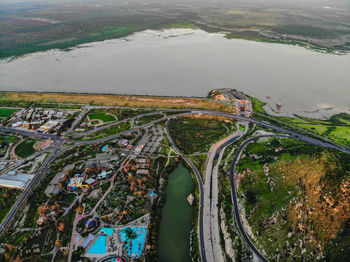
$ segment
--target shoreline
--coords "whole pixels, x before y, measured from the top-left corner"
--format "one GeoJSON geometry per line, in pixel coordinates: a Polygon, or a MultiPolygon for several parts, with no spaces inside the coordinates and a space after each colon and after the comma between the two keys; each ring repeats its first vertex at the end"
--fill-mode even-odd
{"type": "Polygon", "coordinates": [[[345,45],[343,49],[318,46],[309,42],[291,38],[282,39],[265,37],[262,34],[255,37],[251,37],[243,34],[237,34],[236,30],[221,29],[223,28],[210,29],[210,26],[206,25],[202,25],[195,22],[192,24],[177,24],[174,26],[165,25],[158,27],[153,27],[133,31],[119,37],[116,36],[93,39],[75,39],[71,42],[61,42],[45,45],[40,45],[29,50],[25,51],[20,48],[16,51],[12,52],[14,54],[9,54],[1,55],[1,49],[0,52],[0,62],[4,61],[7,63],[17,59],[25,57],[25,56],[37,53],[41,53],[54,50],[69,52],[84,45],[96,43],[100,43],[105,41],[125,39],[138,33],[141,33],[149,30],[157,32],[161,32],[165,30],[180,29],[185,29],[200,30],[210,34],[222,34],[222,37],[228,40],[234,39],[271,44],[289,45],[290,46],[300,47],[310,51],[326,54],[341,56],[350,54],[350,50],[345,49],[345,45]]]}

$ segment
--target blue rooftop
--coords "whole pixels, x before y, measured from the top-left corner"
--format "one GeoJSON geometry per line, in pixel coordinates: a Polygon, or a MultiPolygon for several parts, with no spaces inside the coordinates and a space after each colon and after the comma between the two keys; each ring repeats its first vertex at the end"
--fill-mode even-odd
{"type": "Polygon", "coordinates": [[[89,235],[85,241],[83,242],[82,247],[85,249],[93,239],[94,237],[94,235],[90,234],[89,235]]]}

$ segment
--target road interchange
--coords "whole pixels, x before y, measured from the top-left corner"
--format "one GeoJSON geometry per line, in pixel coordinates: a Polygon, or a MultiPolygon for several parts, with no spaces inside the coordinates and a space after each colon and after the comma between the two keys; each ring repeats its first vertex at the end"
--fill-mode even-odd
{"type": "MultiPolygon", "coordinates": [[[[13,133],[41,139],[51,139],[55,142],[52,152],[44,162],[39,170],[13,206],[7,216],[2,222],[0,226],[0,236],[6,229],[23,203],[30,194],[37,183],[48,166],[59,154],[68,149],[77,146],[86,144],[101,143],[111,140],[138,129],[142,129],[147,128],[159,122],[166,121],[166,131],[172,145],[181,156],[189,165],[193,170],[197,178],[200,190],[199,211],[198,215],[199,219],[198,229],[200,250],[202,261],[207,261],[204,239],[204,221],[203,217],[204,197],[204,188],[202,178],[199,171],[183,152],[177,148],[169,133],[168,126],[168,121],[174,118],[192,115],[204,115],[225,117],[253,124],[287,134],[290,138],[328,148],[332,148],[350,154],[350,150],[339,145],[323,141],[262,121],[233,114],[206,110],[191,110],[193,111],[163,117],[156,120],[110,136],[98,139],[85,141],[78,141],[66,138],[59,137],[53,134],[46,134],[5,127],[0,127],[1,132],[13,133]],[[65,141],[72,144],[72,145],[61,148],[65,141]]],[[[233,178],[235,165],[239,158],[239,155],[236,155],[231,167],[230,177],[232,194],[232,201],[237,200],[235,196],[236,192],[235,186],[233,178]]],[[[254,253],[263,261],[267,261],[252,244],[242,227],[240,230],[244,240],[254,253]]],[[[240,145],[240,153],[248,143],[253,141],[257,137],[252,137],[249,142],[245,141],[240,145]]],[[[97,132],[118,123],[113,123],[107,126],[105,126],[93,131],[97,132]]],[[[236,219],[239,219],[238,208],[234,211],[236,219]]],[[[288,137],[285,135],[270,135],[273,136],[288,137]]]]}

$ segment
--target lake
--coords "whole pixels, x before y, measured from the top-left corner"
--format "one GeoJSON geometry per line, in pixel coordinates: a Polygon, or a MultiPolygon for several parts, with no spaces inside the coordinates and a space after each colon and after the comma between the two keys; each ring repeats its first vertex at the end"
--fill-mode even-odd
{"type": "Polygon", "coordinates": [[[226,39],[222,34],[190,29],[171,29],[162,31],[148,30],[134,34],[124,39],[110,40],[82,45],[69,51],[52,50],[45,52],[31,54],[12,60],[0,60],[0,91],[15,91],[85,92],[99,93],[182,96],[206,96],[209,90],[217,88],[236,88],[268,102],[273,109],[278,101],[282,102],[282,113],[291,112],[296,113],[308,111],[333,112],[348,111],[350,107],[350,55],[341,55],[325,54],[309,50],[302,47],[249,41],[236,39],[226,39]]]}
{"type": "Polygon", "coordinates": [[[167,190],[167,199],[162,211],[162,214],[159,233],[158,250],[158,260],[164,262],[175,262],[180,261],[185,262],[190,261],[189,257],[190,251],[190,234],[192,227],[192,208],[188,202],[187,197],[193,189],[193,184],[191,175],[187,169],[181,164],[169,175],[167,190]]]}

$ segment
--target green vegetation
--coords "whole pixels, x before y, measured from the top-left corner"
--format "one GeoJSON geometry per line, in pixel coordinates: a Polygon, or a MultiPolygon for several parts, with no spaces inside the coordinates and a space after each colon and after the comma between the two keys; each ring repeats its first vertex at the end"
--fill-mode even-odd
{"type": "MultiPolygon", "coordinates": [[[[236,225],[234,217],[232,213],[233,207],[231,196],[231,188],[228,174],[230,170],[224,170],[221,164],[219,170],[219,182],[218,209],[224,213],[224,219],[227,231],[232,241],[233,250],[235,251],[235,258],[237,262],[242,262],[251,261],[252,257],[252,253],[247,247],[241,237],[238,229],[236,225]]],[[[221,229],[220,232],[220,242],[223,250],[225,250],[224,241],[224,237],[221,229]]],[[[219,223],[221,226],[222,221],[221,216],[219,216],[219,223]]],[[[230,261],[230,257],[226,254],[227,261],[230,261]]],[[[226,148],[225,152],[230,151],[229,148],[226,148]]]]}
{"type": "MultiPolygon", "coordinates": [[[[302,257],[308,260],[323,253],[326,246],[343,227],[345,221],[350,218],[346,211],[350,204],[347,200],[349,193],[339,190],[350,182],[350,156],[331,150],[326,152],[323,148],[288,139],[277,139],[260,139],[260,142],[249,144],[238,164],[238,169],[240,173],[239,194],[244,200],[245,213],[249,223],[258,241],[264,248],[271,260],[275,260],[277,255],[283,260],[287,260],[291,256],[297,258],[302,257]],[[333,204],[327,206],[326,202],[333,204]]],[[[348,244],[348,239],[346,235],[340,242],[345,245],[344,241],[348,244]]]]}
{"type": "Polygon", "coordinates": [[[254,113],[256,113],[255,117],[262,120],[265,120],[273,124],[284,126],[302,133],[306,133],[311,134],[320,138],[326,138],[331,140],[338,144],[350,147],[350,114],[344,113],[337,114],[332,116],[329,120],[322,120],[299,116],[300,115],[293,115],[296,117],[286,117],[272,116],[267,114],[263,107],[266,103],[262,102],[256,98],[248,96],[252,102],[254,113]]]}
{"type": "Polygon", "coordinates": [[[125,120],[123,119],[134,117],[138,115],[148,113],[154,111],[153,109],[141,109],[121,108],[102,108],[100,109],[92,109],[90,110],[88,115],[91,120],[96,119],[100,119],[104,121],[105,122],[117,120],[125,120]]]}
{"type": "Polygon", "coordinates": [[[124,131],[129,130],[131,126],[129,122],[124,122],[119,124],[113,125],[105,129],[102,129],[102,130],[95,133],[92,133],[88,135],[74,139],[75,140],[80,140],[78,141],[85,140],[93,140],[105,137],[111,136],[124,131]]]}
{"type": "Polygon", "coordinates": [[[20,110],[16,109],[4,108],[0,108],[0,118],[6,118],[12,116],[12,114],[20,110]]]}
{"type": "Polygon", "coordinates": [[[29,138],[25,140],[18,145],[17,145],[15,149],[15,153],[18,157],[25,158],[26,158],[35,153],[36,151],[33,146],[38,140],[30,138],[29,138]]]}
{"type": "Polygon", "coordinates": [[[138,125],[143,125],[150,122],[157,120],[163,117],[163,115],[161,114],[154,114],[156,115],[152,115],[144,116],[135,120],[135,124],[138,125]]]}
{"type": "Polygon", "coordinates": [[[162,26],[162,28],[166,29],[171,28],[169,29],[174,28],[185,28],[194,29],[198,29],[199,27],[191,23],[184,22],[180,22],[178,23],[174,23],[167,25],[162,26]]]}
{"type": "Polygon", "coordinates": [[[64,109],[77,109],[75,110],[81,109],[81,107],[80,105],[68,104],[69,105],[62,103],[37,103],[36,102],[35,107],[49,108],[64,109]]]}
{"type": "MultiPolygon", "coordinates": [[[[203,177],[203,173],[205,164],[207,158],[207,154],[206,153],[202,153],[204,154],[194,155],[188,156],[189,158],[192,162],[197,168],[203,177]]],[[[206,178],[202,177],[203,180],[206,178]]]]}
{"type": "Polygon", "coordinates": [[[0,222],[5,218],[7,214],[10,210],[12,206],[15,202],[17,198],[21,193],[21,191],[20,190],[4,188],[0,188],[0,222]]]}
{"type": "Polygon", "coordinates": [[[14,143],[19,139],[16,136],[4,134],[5,133],[0,133],[0,144],[4,142],[9,143],[14,143]]]}
{"type": "Polygon", "coordinates": [[[195,118],[188,117],[184,118],[180,118],[174,119],[169,122],[169,127],[170,133],[178,147],[186,154],[192,154],[198,152],[207,152],[212,144],[219,140],[219,138],[232,131],[233,131],[234,125],[231,123],[227,123],[222,121],[211,119],[195,118]]]}
{"type": "Polygon", "coordinates": [[[256,98],[248,95],[245,95],[248,97],[252,104],[253,110],[254,113],[265,114],[266,114],[266,112],[264,108],[263,108],[266,104],[267,103],[263,102],[256,98]]]}
{"type": "Polygon", "coordinates": [[[272,6],[258,6],[253,3],[247,5],[244,9],[240,8],[232,9],[232,5],[224,3],[216,6],[205,2],[195,5],[164,5],[160,3],[153,3],[151,11],[133,2],[124,3],[121,9],[119,3],[115,2],[100,1],[98,5],[90,3],[72,3],[68,5],[58,2],[53,5],[38,3],[35,9],[31,8],[25,3],[1,4],[3,16],[0,22],[0,57],[18,56],[28,53],[56,48],[67,50],[79,44],[126,37],[136,32],[151,29],[176,28],[200,28],[209,32],[229,32],[227,38],[239,38],[257,41],[274,42],[289,44],[296,44],[322,51],[349,51],[349,43],[348,33],[350,25],[346,19],[347,11],[346,1],[337,8],[329,9],[325,12],[318,12],[317,16],[313,15],[319,7],[306,8],[297,5],[291,10],[286,10],[283,5],[278,3],[272,6]],[[128,13],[124,10],[134,10],[128,13]],[[262,34],[262,30],[269,33],[262,34]]]}
{"type": "Polygon", "coordinates": [[[112,115],[101,113],[89,113],[88,115],[91,121],[92,120],[102,120],[104,122],[109,122],[114,121],[116,120],[114,116],[112,115]]]}

